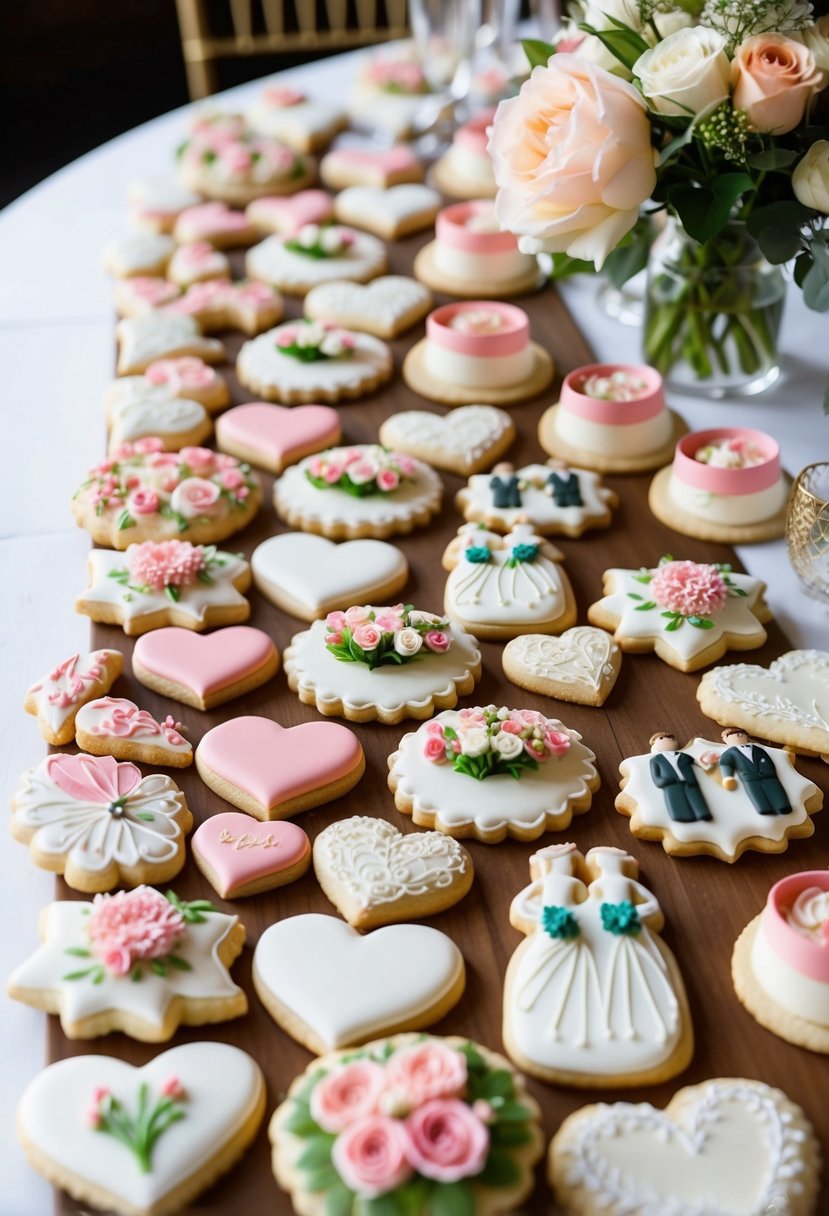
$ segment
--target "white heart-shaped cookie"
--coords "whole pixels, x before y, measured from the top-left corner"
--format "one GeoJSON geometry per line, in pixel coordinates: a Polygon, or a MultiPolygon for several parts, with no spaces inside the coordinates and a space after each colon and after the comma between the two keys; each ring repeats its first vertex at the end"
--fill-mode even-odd
{"type": "Polygon", "coordinates": [[[715,1079],[679,1091],[664,1112],[644,1103],[597,1104],[581,1109],[563,1122],[550,1148],[550,1180],[562,1208],[571,1213],[612,1212],[622,1216],[757,1216],[766,1213],[806,1216],[814,1211],[819,1166],[817,1141],[805,1114],[781,1092],[755,1080],[715,1079]]]}
{"type": "Polygon", "coordinates": [[[108,1055],[76,1056],[59,1061],[42,1071],[25,1091],[18,1112],[18,1133],[32,1166],[75,1197],[102,1209],[134,1213],[152,1212],[154,1216],[181,1210],[202,1190],[233,1165],[254,1138],[265,1109],[265,1088],[261,1071],[253,1059],[237,1047],[215,1042],[195,1042],[178,1046],[159,1055],[141,1069],[108,1055]],[[163,1099],[165,1090],[175,1092],[174,1106],[181,1115],[161,1132],[148,1155],[148,1169],[142,1169],[139,1153],[107,1131],[107,1111],[114,1100],[129,1116],[136,1117],[142,1085],[150,1110],[163,1099]]]}
{"type": "Polygon", "coordinates": [[[414,455],[436,467],[446,469],[467,476],[492,464],[511,444],[515,436],[515,427],[508,413],[494,406],[476,404],[460,407],[445,416],[423,410],[411,410],[392,415],[383,422],[380,431],[381,442],[388,448],[414,455]]]}
{"type": "Polygon", "coordinates": [[[257,994],[282,1028],[318,1053],[365,1042],[378,1035],[405,1029],[420,1029],[437,1020],[458,1001],[464,986],[464,963],[460,951],[448,937],[434,928],[410,924],[387,926],[364,936],[336,917],[314,914],[289,917],[270,926],[261,937],[254,953],[253,976],[257,994]]]}
{"type": "Polygon", "coordinates": [[[441,205],[441,194],[426,185],[416,183],[405,183],[385,189],[371,186],[349,186],[338,194],[335,204],[337,218],[342,222],[364,228],[386,239],[394,239],[429,226],[434,219],[441,205]]]}
{"type": "Polygon", "coordinates": [[[405,556],[396,546],[380,540],[358,539],[337,544],[323,537],[308,533],[294,532],[271,537],[256,548],[251,559],[256,587],[282,609],[304,620],[313,621],[336,609],[345,609],[353,604],[381,602],[401,589],[408,577],[408,566],[405,556]]]}
{"type": "Polygon", "coordinates": [[[804,754],[817,754],[829,764],[829,652],[815,650],[793,650],[777,658],[766,668],[760,665],[743,663],[717,667],[706,673],[698,686],[697,696],[704,712],[720,724],[741,728],[771,741],[787,745],[804,754]]]}
{"type": "Polygon", "coordinates": [[[368,332],[380,337],[393,337],[403,332],[422,318],[432,308],[432,297],[430,291],[415,279],[404,276],[391,275],[379,278],[368,284],[339,281],[315,286],[305,298],[304,311],[309,318],[368,332]]]}
{"type": "Polygon", "coordinates": [[[522,635],[510,641],[504,650],[502,657],[505,674],[515,685],[560,699],[589,704],[602,704],[614,686],[621,664],[621,654],[611,635],[603,630],[588,626],[575,626],[557,637],[534,634],[522,635]]]}

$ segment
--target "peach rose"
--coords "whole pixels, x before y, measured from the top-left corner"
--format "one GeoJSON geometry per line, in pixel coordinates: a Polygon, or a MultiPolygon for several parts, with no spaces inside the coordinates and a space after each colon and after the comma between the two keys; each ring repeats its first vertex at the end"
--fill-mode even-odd
{"type": "Polygon", "coordinates": [[[445,1183],[451,1183],[479,1174],[483,1169],[489,1152],[490,1136],[487,1127],[465,1103],[456,1099],[434,1099],[412,1112],[405,1121],[409,1138],[408,1159],[420,1175],[445,1183]]]}
{"type": "Polygon", "coordinates": [[[434,1098],[457,1097],[464,1093],[467,1079],[466,1060],[462,1053],[436,1040],[432,1039],[395,1052],[386,1064],[386,1081],[388,1090],[400,1095],[410,1110],[434,1098]]]}
{"type": "Polygon", "coordinates": [[[801,43],[780,34],[768,33],[749,37],[736,48],[731,67],[734,107],[745,112],[752,127],[759,132],[780,135],[793,130],[803,117],[809,96],[821,87],[822,77],[811,51],[801,43]]]}
{"type": "Polygon", "coordinates": [[[209,480],[197,477],[190,477],[181,482],[173,491],[170,502],[172,510],[187,520],[207,515],[213,515],[217,513],[220,496],[219,488],[209,480]]]}
{"type": "Polygon", "coordinates": [[[382,1115],[370,1115],[348,1125],[337,1138],[333,1145],[331,1155],[332,1164],[346,1185],[365,1199],[375,1198],[397,1188],[410,1177],[413,1171],[408,1159],[409,1140],[404,1123],[382,1115]]]}
{"type": "Polygon", "coordinates": [[[324,1076],[312,1090],[310,1098],[310,1110],[312,1118],[325,1132],[338,1133],[353,1122],[375,1113],[385,1084],[383,1066],[373,1061],[359,1059],[340,1066],[324,1076]]]}
{"type": "Polygon", "coordinates": [[[574,257],[593,261],[597,269],[638,218],[639,206],[649,197],[656,183],[655,163],[645,102],[633,86],[574,54],[557,54],[544,67],[536,67],[516,97],[499,103],[488,145],[498,186],[495,209],[501,227],[518,235],[520,248],[526,252],[565,252],[574,257]]]}

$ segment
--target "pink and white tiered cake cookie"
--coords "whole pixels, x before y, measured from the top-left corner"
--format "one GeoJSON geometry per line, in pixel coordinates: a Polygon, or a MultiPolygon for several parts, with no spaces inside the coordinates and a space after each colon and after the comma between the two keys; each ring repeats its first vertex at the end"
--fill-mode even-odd
{"type": "Polygon", "coordinates": [[[781,468],[778,442],[763,432],[745,427],[729,427],[690,432],[677,443],[672,465],[660,470],[652,481],[649,493],[649,506],[656,517],[676,531],[702,540],[739,544],[771,540],[782,536],[785,530],[789,480],[781,468]]]}
{"type": "Polygon", "coordinates": [[[687,429],[681,418],[666,407],[661,376],[647,365],[593,364],[574,369],[563,378],[559,402],[548,409],[541,418],[538,433],[541,446],[552,455],[597,472],[636,473],[657,468],[669,459],[677,440],[687,429]]]}
{"type": "Polygon", "coordinates": [[[264,88],[246,112],[246,118],[251,128],[259,134],[281,140],[284,144],[300,153],[314,152],[327,147],[338,133],[346,128],[348,120],[345,110],[339,105],[309,99],[302,91],[287,85],[276,84],[264,88]]]}
{"type": "Polygon", "coordinates": [[[426,336],[408,352],[403,365],[403,376],[410,388],[426,397],[449,405],[484,404],[509,404],[528,399],[540,393],[552,380],[554,363],[548,353],[530,339],[528,315],[515,305],[492,301],[467,301],[444,305],[434,310],[426,320],[426,336]]]}
{"type": "Polygon", "coordinates": [[[494,117],[494,109],[489,107],[456,129],[450,148],[434,165],[433,176],[436,183],[443,193],[451,197],[463,199],[492,198],[496,195],[497,187],[491,159],[487,148],[488,132],[494,117]]]}
{"type": "Polygon", "coordinates": [[[493,203],[487,199],[452,204],[438,213],[435,229],[435,239],[419,251],[414,262],[414,275],[432,288],[456,296],[477,298],[490,293],[502,298],[531,292],[541,280],[536,256],[519,251],[517,238],[511,233],[500,230],[493,203]]]}
{"type": "Polygon", "coordinates": [[[764,911],[752,920],[737,939],[732,959],[732,975],[737,996],[760,1024],[786,1040],[814,1051],[829,1053],[829,869],[790,874],[771,887],[764,911]]]}

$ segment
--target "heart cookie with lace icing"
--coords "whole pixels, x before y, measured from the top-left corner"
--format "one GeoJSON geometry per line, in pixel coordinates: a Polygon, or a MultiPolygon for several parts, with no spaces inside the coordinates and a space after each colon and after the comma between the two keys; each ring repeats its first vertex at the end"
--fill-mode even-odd
{"type": "Polygon", "coordinates": [[[264,1114],[266,1097],[263,1075],[255,1061],[241,1049],[219,1042],[190,1042],[165,1051],[140,1069],[108,1055],[75,1056],[58,1061],[39,1073],[24,1092],[18,1111],[17,1131],[28,1160],[37,1171],[85,1205],[127,1216],[166,1216],[184,1210],[197,1195],[237,1162],[254,1138],[264,1114]]]}
{"type": "Polygon", "coordinates": [[[433,223],[441,205],[441,195],[432,188],[419,183],[407,183],[388,188],[354,185],[337,194],[335,208],[337,220],[365,229],[386,240],[395,240],[428,227],[433,223]]]}
{"type": "Polygon", "coordinates": [[[542,695],[580,704],[599,706],[604,703],[614,686],[621,667],[621,651],[606,631],[589,626],[575,626],[558,637],[527,634],[512,639],[503,650],[502,661],[505,675],[514,684],[542,695]]]}
{"type": "Polygon", "coordinates": [[[304,309],[306,317],[369,333],[381,338],[392,338],[406,331],[422,319],[432,308],[432,297],[430,291],[415,279],[399,275],[386,275],[366,284],[342,281],[321,284],[311,289],[305,298],[304,309]]]}
{"type": "Polygon", "coordinates": [[[681,1089],[663,1112],[645,1103],[594,1104],[583,1108],[565,1119],[550,1145],[549,1179],[562,1210],[581,1216],[600,1212],[618,1216],[699,1216],[708,1212],[723,1216],[759,1216],[776,1211],[791,1216],[810,1216],[815,1210],[820,1164],[819,1148],[806,1114],[780,1091],[758,1081],[724,1078],[681,1089]]]}
{"type": "Polygon", "coordinates": [[[445,416],[423,410],[411,410],[392,415],[384,421],[380,429],[380,440],[387,447],[407,453],[432,465],[466,477],[490,466],[509,448],[515,437],[515,426],[508,413],[494,406],[474,404],[457,408],[445,416]]]}
{"type": "Polygon", "coordinates": [[[414,832],[405,835],[385,820],[373,817],[355,816],[332,824],[317,837],[314,844],[314,866],[317,879],[328,897],[350,924],[359,929],[433,915],[456,903],[469,891],[473,878],[473,864],[466,850],[453,839],[439,832],[414,832]]]}
{"type": "Polygon", "coordinates": [[[704,675],[698,687],[697,697],[705,714],[722,725],[742,728],[763,738],[792,748],[801,754],[818,756],[829,764],[829,652],[816,650],[793,650],[775,659],[767,668],[753,663],[716,667],[704,675]]]}

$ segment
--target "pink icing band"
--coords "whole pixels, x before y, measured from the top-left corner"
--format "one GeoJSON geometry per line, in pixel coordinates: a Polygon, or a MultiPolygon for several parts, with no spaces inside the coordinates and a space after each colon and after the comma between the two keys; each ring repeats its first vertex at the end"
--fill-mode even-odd
{"type": "Polygon", "coordinates": [[[191,847],[212,869],[224,887],[231,889],[292,867],[307,855],[310,846],[308,837],[301,828],[289,821],[262,822],[241,812],[224,812],[211,816],[202,823],[192,837],[191,847]]]}
{"type": "Polygon", "coordinates": [[[646,421],[658,415],[665,406],[661,375],[653,369],[645,365],[605,364],[594,364],[580,367],[567,374],[563,381],[560,396],[560,405],[570,412],[590,421],[611,426],[632,424],[646,421]],[[619,371],[645,381],[647,386],[642,395],[634,400],[626,401],[605,400],[588,396],[581,391],[581,387],[590,376],[608,377],[619,371]]]}
{"type": "Polygon", "coordinates": [[[198,635],[187,629],[171,627],[154,630],[139,637],[134,648],[134,661],[158,677],[182,685],[201,697],[240,681],[265,665],[275,653],[274,644],[268,635],[251,626],[229,626],[207,635],[198,635]]]}
{"type": "Polygon", "coordinates": [[[223,414],[217,426],[222,443],[229,440],[253,449],[271,459],[281,461],[290,453],[316,445],[329,446],[337,441],[341,433],[340,419],[336,411],[324,405],[310,405],[290,408],[266,403],[255,402],[238,406],[223,414]]]}
{"type": "Polygon", "coordinates": [[[426,330],[429,341],[457,353],[479,357],[499,357],[520,352],[526,347],[529,339],[529,322],[526,313],[516,306],[494,301],[461,301],[442,306],[434,310],[427,318],[426,330]],[[477,333],[452,328],[450,322],[460,313],[482,310],[496,313],[501,319],[501,328],[495,332],[477,333]]]}
{"type": "Polygon", "coordinates": [[[770,890],[762,918],[762,928],[771,947],[782,959],[800,973],[822,983],[829,983],[829,945],[816,943],[794,929],[787,922],[785,913],[790,909],[800,893],[809,887],[816,887],[829,892],[829,870],[802,872],[790,875],[776,883],[770,890]]]}
{"type": "Polygon", "coordinates": [[[269,718],[250,716],[229,720],[208,731],[199,745],[199,758],[218,776],[252,797],[264,807],[270,810],[294,798],[319,789],[340,779],[355,769],[362,755],[362,748],[355,734],[347,727],[332,722],[307,722],[287,729],[269,718]]]}
{"type": "Polygon", "coordinates": [[[485,199],[454,204],[443,209],[438,215],[436,221],[436,236],[440,242],[464,252],[481,254],[517,250],[517,239],[511,232],[488,232],[476,231],[466,226],[469,219],[481,215],[491,216],[494,212],[493,204],[485,199]]]}
{"type": "Polygon", "coordinates": [[[417,157],[406,147],[398,146],[382,152],[369,149],[351,148],[338,149],[328,154],[327,160],[344,166],[367,167],[375,167],[389,171],[397,171],[412,168],[419,164],[417,157]]]}
{"type": "Polygon", "coordinates": [[[763,432],[749,428],[725,427],[692,432],[682,438],[677,444],[673,465],[673,475],[687,485],[723,496],[731,496],[760,492],[773,486],[779,481],[781,473],[779,445],[772,437],[763,432]],[[717,440],[743,438],[760,451],[765,458],[762,464],[744,468],[728,468],[714,467],[694,459],[694,452],[717,440]]]}
{"type": "Polygon", "coordinates": [[[452,140],[455,144],[480,154],[486,154],[488,139],[488,130],[494,119],[495,109],[491,108],[477,115],[472,119],[457,129],[452,140]]]}

